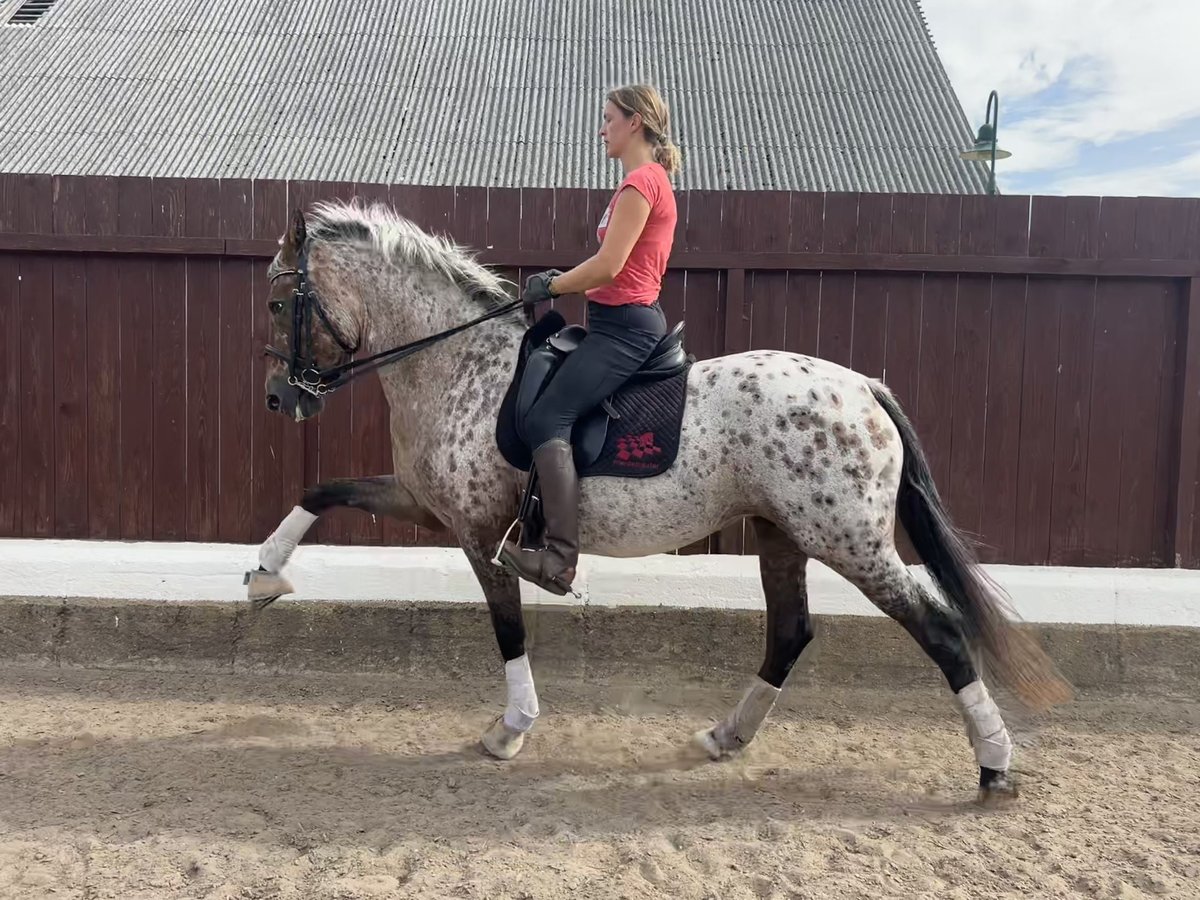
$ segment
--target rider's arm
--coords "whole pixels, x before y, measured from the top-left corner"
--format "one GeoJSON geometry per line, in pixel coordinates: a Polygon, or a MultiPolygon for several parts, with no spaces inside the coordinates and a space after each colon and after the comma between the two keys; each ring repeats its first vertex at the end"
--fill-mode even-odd
{"type": "Polygon", "coordinates": [[[625,264],[648,219],[651,209],[649,201],[636,189],[625,188],[619,195],[613,208],[602,245],[597,253],[579,265],[553,279],[551,285],[552,294],[559,295],[583,292],[592,288],[608,284],[614,280],[625,264]]]}

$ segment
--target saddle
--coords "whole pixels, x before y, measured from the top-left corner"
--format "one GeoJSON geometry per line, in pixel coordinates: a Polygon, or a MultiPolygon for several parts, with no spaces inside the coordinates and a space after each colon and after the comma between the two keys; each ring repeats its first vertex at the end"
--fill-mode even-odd
{"type": "MultiPolygon", "coordinates": [[[[678,450],[688,373],[695,358],[685,352],[683,343],[684,323],[680,321],[661,339],[643,365],[609,397],[576,420],[571,439],[577,476],[651,477],[665,472],[674,462],[678,450]]],[[[495,433],[498,449],[511,466],[530,474],[518,517],[523,547],[537,546],[542,524],[532,450],[520,426],[528,412],[554,378],[568,356],[578,348],[587,335],[586,327],[568,324],[559,312],[551,309],[526,331],[519,349],[514,374],[499,410],[495,433]]]]}

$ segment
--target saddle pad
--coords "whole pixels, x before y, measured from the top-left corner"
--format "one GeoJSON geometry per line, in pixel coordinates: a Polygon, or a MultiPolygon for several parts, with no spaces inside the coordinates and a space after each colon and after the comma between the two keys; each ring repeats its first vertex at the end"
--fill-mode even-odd
{"type": "Polygon", "coordinates": [[[604,447],[595,462],[583,472],[580,476],[652,477],[666,472],[674,463],[678,453],[688,377],[690,365],[678,374],[661,380],[623,386],[612,399],[612,404],[619,417],[610,421],[604,447]]]}

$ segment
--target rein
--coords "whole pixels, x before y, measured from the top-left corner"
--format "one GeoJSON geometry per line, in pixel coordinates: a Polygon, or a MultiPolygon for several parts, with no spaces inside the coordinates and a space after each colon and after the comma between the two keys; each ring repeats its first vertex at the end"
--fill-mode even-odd
{"type": "Polygon", "coordinates": [[[290,355],[272,346],[266,347],[266,353],[288,365],[288,383],[315,396],[322,396],[335,391],[359,376],[382,368],[483,323],[507,314],[522,304],[520,299],[513,300],[475,319],[430,336],[356,360],[352,360],[324,370],[317,365],[313,351],[312,333],[315,313],[344,354],[352,357],[359,349],[358,344],[350,346],[330,321],[315,289],[309,283],[307,267],[307,242],[300,249],[296,268],[279,271],[271,277],[271,282],[284,275],[297,275],[298,281],[293,293],[293,314],[290,355]]]}

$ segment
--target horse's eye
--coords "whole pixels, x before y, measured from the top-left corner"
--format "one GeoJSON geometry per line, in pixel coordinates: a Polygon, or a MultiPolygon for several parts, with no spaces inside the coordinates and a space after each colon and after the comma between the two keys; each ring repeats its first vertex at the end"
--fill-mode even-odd
{"type": "Polygon", "coordinates": [[[282,312],[284,308],[284,302],[276,300],[269,303],[269,309],[272,314],[278,314],[282,312]]]}

